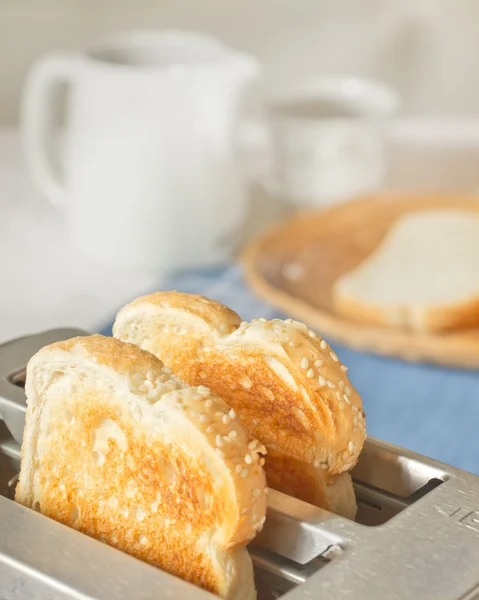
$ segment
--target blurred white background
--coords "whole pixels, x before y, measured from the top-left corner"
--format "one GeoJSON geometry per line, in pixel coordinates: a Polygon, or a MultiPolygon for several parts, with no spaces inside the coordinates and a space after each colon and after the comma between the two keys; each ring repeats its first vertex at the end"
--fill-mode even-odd
{"type": "Polygon", "coordinates": [[[404,97],[403,113],[421,115],[465,115],[479,112],[479,2],[475,0],[260,0],[110,0],[0,0],[0,125],[16,124],[18,116],[18,105],[23,79],[30,64],[40,55],[51,50],[82,47],[107,32],[136,28],[176,27],[205,31],[220,37],[226,42],[255,54],[264,64],[263,91],[270,93],[288,85],[292,79],[312,74],[345,73],[378,77],[396,86],[404,97]]]}
{"type": "MultiPolygon", "coordinates": [[[[388,184],[390,188],[475,190],[479,188],[479,0],[201,0],[0,0],[0,255],[0,280],[10,284],[0,286],[0,340],[62,324],[91,328],[108,321],[116,308],[132,297],[159,285],[157,279],[133,274],[125,276],[75,256],[69,249],[62,212],[51,207],[29,177],[18,133],[19,102],[26,73],[36,59],[53,51],[83,48],[108,33],[137,29],[180,28],[210,33],[227,44],[255,55],[264,64],[259,95],[272,95],[291,86],[292,81],[325,74],[366,76],[383,80],[397,89],[402,97],[402,121],[394,129],[396,143],[390,152],[388,184]],[[424,117],[433,119],[432,125],[424,122],[424,117]]],[[[278,206],[271,198],[252,196],[248,236],[264,228],[278,206]]],[[[260,170],[261,162],[253,152],[249,160],[252,171],[260,170]]]]}

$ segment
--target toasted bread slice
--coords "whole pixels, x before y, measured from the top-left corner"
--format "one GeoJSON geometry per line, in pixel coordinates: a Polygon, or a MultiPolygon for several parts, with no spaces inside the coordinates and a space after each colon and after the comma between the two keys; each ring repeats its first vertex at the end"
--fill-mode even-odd
{"type": "Polygon", "coordinates": [[[26,376],[27,411],[20,476],[16,492],[16,501],[219,595],[238,600],[255,598],[252,564],[244,545],[261,529],[265,518],[266,500],[265,476],[259,463],[262,446],[250,437],[229,406],[204,387],[186,387],[152,354],[112,338],[92,336],[53,344],[40,350],[29,362],[26,376]]]}
{"type": "Polygon", "coordinates": [[[333,301],[337,312],[349,318],[371,324],[425,332],[438,332],[455,329],[475,327],[479,326],[479,214],[471,211],[439,210],[424,210],[410,213],[398,219],[377,249],[357,267],[339,277],[333,287],[333,301]]]}
{"type": "Polygon", "coordinates": [[[242,323],[238,315],[223,305],[201,296],[165,291],[137,299],[119,311],[114,326],[114,336],[136,344],[158,356],[182,379],[193,385],[206,384],[232,406],[248,429],[268,450],[265,468],[269,486],[341,515],[353,518],[357,510],[349,471],[356,463],[365,438],[365,423],[361,400],[347,379],[346,370],[324,340],[320,339],[303,324],[291,321],[258,319],[250,323],[242,323]]]}

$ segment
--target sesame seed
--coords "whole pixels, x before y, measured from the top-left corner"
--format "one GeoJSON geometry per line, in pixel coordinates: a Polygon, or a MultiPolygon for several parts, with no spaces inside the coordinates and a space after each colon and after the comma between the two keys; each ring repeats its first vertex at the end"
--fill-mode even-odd
{"type": "Polygon", "coordinates": [[[249,512],[249,508],[245,508],[241,511],[241,515],[247,515],[249,512]]]}
{"type": "Polygon", "coordinates": [[[137,520],[140,521],[144,520],[144,519],[146,515],[144,510],[140,507],[136,507],[134,510],[134,515],[137,520]]]}
{"type": "Polygon", "coordinates": [[[356,415],[354,415],[352,421],[354,426],[357,426],[358,423],[358,419],[356,415]]]}
{"type": "Polygon", "coordinates": [[[330,355],[333,360],[333,361],[338,362],[339,360],[337,354],[332,351],[331,350],[330,355]]]}
{"type": "Polygon", "coordinates": [[[340,389],[343,390],[344,390],[344,386],[345,387],[344,381],[340,380],[338,383],[340,389]]]}
{"type": "Polygon", "coordinates": [[[208,399],[205,401],[205,405],[208,409],[209,408],[211,407],[213,403],[212,404],[212,400],[208,399]]]}
{"type": "Polygon", "coordinates": [[[325,386],[326,384],[326,380],[324,376],[320,375],[318,379],[319,385],[321,386],[325,386]]]}
{"type": "Polygon", "coordinates": [[[345,401],[348,405],[351,405],[351,402],[347,394],[343,394],[343,397],[345,401]]]}
{"type": "Polygon", "coordinates": [[[248,475],[248,470],[249,469],[246,468],[242,469],[241,473],[241,477],[244,478],[248,475]]]}
{"type": "Polygon", "coordinates": [[[306,369],[308,368],[309,364],[309,362],[307,358],[305,357],[303,357],[300,364],[301,364],[301,368],[306,369]]]}
{"type": "Polygon", "coordinates": [[[306,374],[307,378],[313,378],[314,376],[314,371],[312,368],[308,370],[306,374]]]}
{"type": "Polygon", "coordinates": [[[200,415],[199,420],[202,422],[206,422],[208,419],[209,418],[205,415],[200,415]]]}
{"type": "Polygon", "coordinates": [[[358,412],[358,408],[357,407],[353,405],[352,408],[353,412],[358,412]]]}
{"type": "Polygon", "coordinates": [[[309,333],[308,331],[310,337],[313,338],[317,337],[316,333],[310,330],[309,329],[309,333]]]}
{"type": "Polygon", "coordinates": [[[223,442],[221,437],[218,433],[216,436],[216,445],[217,447],[221,447],[223,446],[223,442]]]}
{"type": "Polygon", "coordinates": [[[348,447],[349,452],[353,452],[354,446],[351,440],[350,442],[349,440],[348,447]]]}
{"type": "Polygon", "coordinates": [[[230,419],[235,419],[236,415],[235,411],[233,410],[235,409],[230,409],[229,413],[228,414],[230,419]]]}
{"type": "Polygon", "coordinates": [[[163,373],[168,374],[172,374],[172,370],[169,367],[163,366],[163,370],[162,368],[163,373]]]}
{"type": "Polygon", "coordinates": [[[226,435],[222,437],[223,441],[228,442],[226,443],[231,443],[231,439],[226,435]]]}
{"type": "Polygon", "coordinates": [[[260,489],[256,488],[255,488],[252,493],[254,497],[256,497],[260,496],[261,492],[260,489]]]}
{"type": "Polygon", "coordinates": [[[252,383],[249,377],[245,376],[243,376],[239,381],[239,382],[242,387],[246,389],[250,389],[252,387],[252,383]]]}
{"type": "Polygon", "coordinates": [[[214,429],[213,426],[212,427],[211,425],[207,427],[206,432],[208,433],[212,433],[214,429]]]}
{"type": "Polygon", "coordinates": [[[234,439],[236,438],[237,434],[236,430],[231,430],[228,434],[229,438],[234,439]]]}
{"type": "Polygon", "coordinates": [[[228,424],[230,420],[230,419],[228,415],[223,415],[222,420],[224,424],[228,424]]]}
{"type": "Polygon", "coordinates": [[[243,465],[237,464],[235,468],[235,472],[239,473],[241,472],[243,467],[241,466],[243,465]]]}
{"type": "Polygon", "coordinates": [[[319,368],[319,367],[323,366],[324,362],[321,360],[319,359],[314,362],[314,366],[319,368]]]}
{"type": "Polygon", "coordinates": [[[329,381],[327,381],[327,386],[332,389],[335,389],[336,387],[336,386],[333,382],[329,381]]]}
{"type": "Polygon", "coordinates": [[[294,348],[294,347],[298,347],[299,345],[300,344],[292,340],[290,342],[289,340],[289,345],[294,348]]]}
{"type": "Polygon", "coordinates": [[[219,411],[215,413],[215,417],[220,418],[222,417],[224,413],[220,411],[219,411]]]}
{"type": "Polygon", "coordinates": [[[266,321],[266,319],[262,317],[258,319],[259,321],[260,322],[265,323],[266,321]]]}
{"type": "Polygon", "coordinates": [[[208,396],[210,393],[210,391],[208,387],[204,386],[198,386],[197,389],[198,393],[202,396],[208,396]]]}
{"type": "Polygon", "coordinates": [[[285,323],[290,324],[294,323],[292,322],[294,321],[290,318],[289,318],[285,320],[285,323]]]}
{"type": "Polygon", "coordinates": [[[249,450],[254,450],[258,444],[258,442],[257,440],[253,440],[249,442],[248,447],[249,450]]]}
{"type": "Polygon", "coordinates": [[[246,454],[244,458],[245,463],[248,464],[252,464],[253,460],[251,455],[250,454],[246,454]]]}
{"type": "Polygon", "coordinates": [[[340,367],[342,371],[346,372],[348,369],[349,368],[344,365],[340,365],[342,366],[340,367]]]}
{"type": "Polygon", "coordinates": [[[320,344],[320,348],[324,350],[327,348],[327,342],[326,344],[325,340],[321,340],[320,344]]]}

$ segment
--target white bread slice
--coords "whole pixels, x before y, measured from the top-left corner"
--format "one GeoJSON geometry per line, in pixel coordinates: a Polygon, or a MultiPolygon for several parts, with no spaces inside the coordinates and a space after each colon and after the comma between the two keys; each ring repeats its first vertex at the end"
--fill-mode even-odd
{"type": "Polygon", "coordinates": [[[219,303],[201,296],[174,292],[158,292],[135,300],[118,313],[113,329],[115,337],[134,343],[158,356],[182,379],[192,385],[205,384],[233,407],[246,427],[268,450],[265,466],[268,486],[346,517],[355,518],[356,502],[349,472],[356,463],[365,439],[365,422],[361,399],[348,380],[346,370],[328,344],[303,324],[292,321],[258,319],[244,324],[236,313],[219,303]]]}
{"type": "Polygon", "coordinates": [[[235,600],[256,598],[251,559],[244,546],[262,528],[266,510],[265,478],[258,453],[264,449],[251,438],[227,405],[207,389],[185,387],[157,358],[135,346],[99,335],[52,344],[40,350],[29,362],[26,376],[27,414],[22,449],[21,471],[16,493],[16,501],[221,596],[235,600]]]}
{"type": "Polygon", "coordinates": [[[437,332],[479,326],[479,212],[438,209],[410,212],[396,221],[378,248],[357,267],[339,277],[333,287],[333,302],[337,312],[347,317],[368,323],[424,332],[437,332]]]}

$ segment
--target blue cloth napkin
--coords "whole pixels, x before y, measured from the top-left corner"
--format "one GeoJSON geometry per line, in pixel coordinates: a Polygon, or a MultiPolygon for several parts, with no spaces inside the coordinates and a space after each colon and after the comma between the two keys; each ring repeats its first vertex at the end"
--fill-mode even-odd
{"type": "MultiPolygon", "coordinates": [[[[366,413],[368,434],[479,475],[479,371],[466,371],[423,364],[414,364],[355,351],[330,342],[343,363],[349,367],[348,374],[352,383],[362,397],[366,413]]],[[[245,321],[260,316],[267,318],[287,317],[254,296],[244,283],[242,272],[238,266],[221,269],[180,273],[171,278],[161,289],[203,294],[233,308],[245,321]]],[[[107,335],[111,334],[111,323],[101,331],[107,335]]]]}

